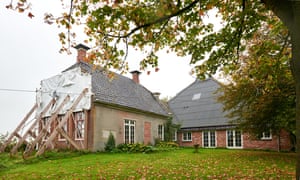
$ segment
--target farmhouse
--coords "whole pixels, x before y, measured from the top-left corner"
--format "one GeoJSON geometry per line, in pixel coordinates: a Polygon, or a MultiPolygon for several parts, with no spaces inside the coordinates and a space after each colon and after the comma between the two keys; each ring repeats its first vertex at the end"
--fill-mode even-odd
{"type": "Polygon", "coordinates": [[[19,139],[18,144],[11,150],[14,154],[20,145],[25,142],[27,146],[25,153],[30,154],[34,148],[38,148],[37,155],[41,154],[48,148],[69,148],[94,151],[103,150],[110,134],[114,135],[117,144],[126,143],[142,143],[149,144],[154,143],[155,138],[164,139],[163,123],[169,118],[168,114],[160,104],[157,97],[139,83],[139,71],[132,71],[132,79],[126,77],[103,69],[95,68],[86,61],[86,52],[89,48],[81,44],[76,46],[78,54],[76,63],[59,74],[41,81],[41,86],[37,93],[36,103],[32,109],[17,128],[11,135],[19,139]],[[28,119],[33,112],[36,112],[35,121],[25,134],[21,135],[18,132],[28,119]],[[28,137],[34,139],[30,142],[27,142],[28,137]]]}
{"type": "Polygon", "coordinates": [[[181,146],[192,146],[198,143],[201,147],[214,148],[218,147],[229,148],[260,149],[277,150],[290,150],[292,146],[290,142],[289,134],[285,131],[281,131],[280,135],[278,136],[273,135],[271,131],[263,133],[262,138],[254,138],[240,130],[236,128],[236,124],[232,124],[225,116],[227,112],[223,112],[223,105],[216,100],[217,96],[216,91],[220,86],[219,82],[211,78],[203,81],[196,80],[191,84],[180,92],[173,98],[169,102],[169,106],[173,114],[173,122],[181,125],[181,129],[177,134],[176,139],[181,146]]]}

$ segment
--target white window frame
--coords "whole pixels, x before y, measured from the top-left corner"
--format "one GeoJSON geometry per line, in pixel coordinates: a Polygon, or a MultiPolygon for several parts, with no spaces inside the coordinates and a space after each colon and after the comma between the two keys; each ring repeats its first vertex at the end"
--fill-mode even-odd
{"type": "Polygon", "coordinates": [[[136,139],[135,141],[135,126],[136,122],[133,120],[125,119],[124,122],[124,143],[127,144],[131,144],[135,143],[136,139]],[[128,133],[126,130],[126,127],[128,127],[128,133]],[[128,140],[127,141],[127,136],[128,136],[128,140]],[[127,135],[126,135],[127,133],[129,134],[127,135]]]}
{"type": "Polygon", "coordinates": [[[182,135],[182,141],[185,142],[191,142],[192,140],[192,132],[183,132],[182,135]]]}
{"type": "Polygon", "coordinates": [[[158,138],[163,141],[164,141],[164,128],[163,124],[159,124],[158,127],[158,138]]]}
{"type": "Polygon", "coordinates": [[[272,140],[272,133],[270,129],[268,133],[264,132],[263,132],[261,136],[261,140],[272,140]],[[269,134],[269,136],[266,136],[266,134],[269,134]]]}
{"type": "MultiPolygon", "coordinates": [[[[68,121],[62,126],[62,130],[67,134],[68,134],[68,121]]],[[[58,134],[58,140],[61,141],[66,141],[66,138],[59,133],[58,134]]],[[[59,115],[58,118],[58,124],[63,120],[64,116],[65,115],[59,115]]]]}
{"type": "Polygon", "coordinates": [[[226,147],[230,149],[242,149],[243,147],[243,134],[241,130],[235,130],[229,129],[231,130],[226,130],[226,147]],[[228,139],[229,141],[228,132],[231,131],[232,131],[233,135],[233,146],[229,146],[228,139]],[[236,143],[236,139],[237,141],[236,136],[236,132],[238,131],[240,132],[241,146],[237,146],[236,143]]]}
{"type": "Polygon", "coordinates": [[[75,132],[74,130],[75,136],[75,140],[84,140],[85,134],[85,113],[82,111],[78,112],[75,112],[74,117],[75,115],[75,132]]]}
{"type": "Polygon", "coordinates": [[[217,147],[217,137],[216,133],[217,135],[216,131],[212,130],[210,131],[202,131],[202,147],[209,148],[213,148],[217,147]],[[205,135],[203,134],[207,133],[208,137],[208,146],[205,146],[205,142],[203,141],[205,141],[204,137],[205,135]],[[212,132],[214,135],[214,146],[212,146],[211,139],[212,132]]]}

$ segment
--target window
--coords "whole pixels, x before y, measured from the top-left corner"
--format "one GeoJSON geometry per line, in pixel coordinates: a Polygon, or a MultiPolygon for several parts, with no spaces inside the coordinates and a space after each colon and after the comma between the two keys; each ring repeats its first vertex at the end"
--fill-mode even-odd
{"type": "Polygon", "coordinates": [[[193,102],[195,100],[199,100],[201,96],[201,93],[196,93],[198,94],[194,94],[192,98],[193,102]]]}
{"type": "Polygon", "coordinates": [[[183,132],[182,137],[182,141],[192,141],[192,133],[190,132],[183,132]]]}
{"type": "Polygon", "coordinates": [[[85,125],[85,116],[84,112],[76,112],[75,115],[75,139],[78,140],[82,140],[84,139],[85,125]]]}
{"type": "MultiPolygon", "coordinates": [[[[67,134],[68,130],[67,132],[68,127],[67,129],[68,126],[68,123],[67,122],[62,126],[62,130],[67,134]]],[[[62,136],[59,132],[58,139],[60,141],[65,141],[66,140],[64,136],[62,136]]],[[[58,118],[58,123],[59,123],[63,120],[64,116],[65,115],[60,115],[58,118]]]]}
{"type": "Polygon", "coordinates": [[[131,120],[125,120],[124,127],[124,140],[125,144],[131,144],[135,142],[135,121],[131,120]]]}
{"type": "Polygon", "coordinates": [[[164,126],[162,125],[158,125],[158,135],[159,139],[163,141],[164,139],[164,126]]]}
{"type": "Polygon", "coordinates": [[[204,131],[203,134],[203,147],[215,147],[216,145],[216,138],[215,131],[204,131]]]}
{"type": "Polygon", "coordinates": [[[42,120],[42,129],[46,128],[47,125],[48,125],[48,129],[47,127],[46,132],[43,138],[43,141],[46,141],[50,135],[51,131],[51,126],[49,125],[48,124],[50,122],[50,117],[44,117],[42,120]]]}
{"type": "Polygon", "coordinates": [[[264,140],[271,140],[272,138],[271,130],[264,132],[261,134],[261,139],[264,140]]]}
{"type": "Polygon", "coordinates": [[[227,147],[230,148],[241,148],[242,146],[242,139],[241,135],[242,137],[241,131],[237,130],[227,130],[227,147]]]}

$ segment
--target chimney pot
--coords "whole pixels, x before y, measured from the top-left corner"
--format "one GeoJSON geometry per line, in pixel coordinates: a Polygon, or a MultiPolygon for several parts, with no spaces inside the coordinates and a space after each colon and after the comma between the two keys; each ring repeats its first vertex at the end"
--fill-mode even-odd
{"type": "Polygon", "coordinates": [[[77,63],[83,61],[88,63],[87,59],[86,58],[86,53],[90,48],[82,44],[79,44],[77,45],[73,48],[77,49],[77,63]]]}
{"type": "Polygon", "coordinates": [[[152,93],[157,100],[159,100],[160,94],[162,94],[158,92],[154,92],[152,93]]]}
{"type": "Polygon", "coordinates": [[[139,78],[139,74],[140,76],[141,72],[136,70],[134,71],[129,72],[132,74],[132,79],[135,83],[139,84],[140,83],[139,78]]]}

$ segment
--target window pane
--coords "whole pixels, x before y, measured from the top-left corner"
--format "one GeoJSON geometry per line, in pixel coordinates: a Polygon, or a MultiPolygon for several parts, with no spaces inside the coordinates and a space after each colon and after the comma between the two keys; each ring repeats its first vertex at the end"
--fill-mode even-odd
{"type": "Polygon", "coordinates": [[[134,126],[131,126],[130,129],[130,143],[134,143],[134,126]]]}
{"type": "Polygon", "coordinates": [[[134,143],[135,135],[135,121],[131,120],[125,120],[124,123],[124,143],[128,144],[130,143],[134,143]]]}
{"type": "Polygon", "coordinates": [[[204,147],[208,147],[209,145],[208,136],[208,132],[203,132],[203,143],[204,147]]]}
{"type": "Polygon", "coordinates": [[[228,130],[227,133],[227,141],[228,147],[233,147],[233,131],[232,130],[228,130]]]}
{"type": "Polygon", "coordinates": [[[125,125],[125,136],[124,134],[125,138],[125,143],[128,144],[129,142],[129,125],[125,125]]]}
{"type": "Polygon", "coordinates": [[[242,146],[241,139],[241,131],[235,131],[235,146],[237,147],[241,147],[242,146]]]}
{"type": "Polygon", "coordinates": [[[210,131],[210,147],[215,147],[215,131],[210,131]]]}

